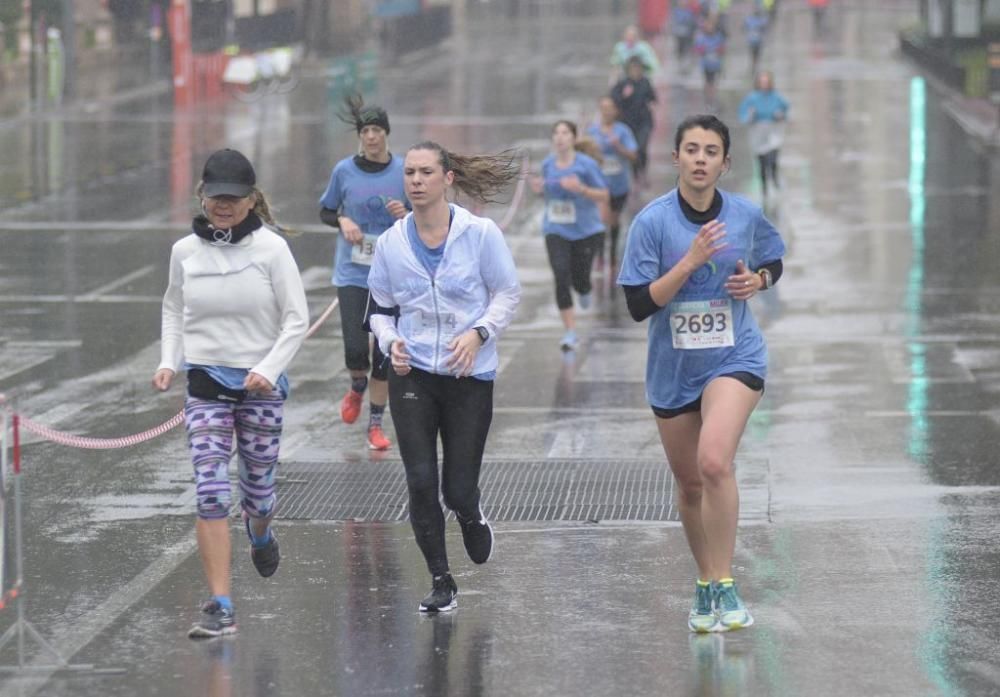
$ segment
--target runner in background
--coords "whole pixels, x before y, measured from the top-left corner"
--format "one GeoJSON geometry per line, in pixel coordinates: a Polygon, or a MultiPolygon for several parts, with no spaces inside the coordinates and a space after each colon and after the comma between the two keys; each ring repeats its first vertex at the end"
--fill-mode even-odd
{"type": "Polygon", "coordinates": [[[626,75],[613,86],[610,93],[618,109],[621,119],[632,131],[637,143],[637,157],[632,165],[637,185],[641,187],[647,184],[646,172],[648,161],[648,146],[654,123],[651,105],[657,101],[655,90],[646,75],[643,63],[636,57],[631,57],[626,64],[626,75]]]}
{"type": "Polygon", "coordinates": [[[343,159],[333,168],[328,185],[321,199],[320,217],[323,222],[342,231],[337,241],[332,282],[337,287],[346,365],[351,382],[340,404],[341,420],[352,425],[360,416],[364,392],[370,387],[370,413],[367,429],[367,444],[372,450],[385,450],[392,446],[384,434],[382,422],[388,396],[387,372],[389,363],[365,328],[369,275],[375,243],[380,235],[407,212],[407,202],[403,189],[402,160],[389,152],[388,139],[390,127],[387,113],[381,107],[364,105],[360,96],[354,95],[346,100],[346,111],[339,117],[356,129],[359,142],[358,153],[343,159]]]}
{"type": "Polygon", "coordinates": [[[613,48],[610,62],[614,69],[612,77],[612,84],[621,78],[629,59],[637,56],[642,62],[647,75],[654,80],[660,68],[659,60],[652,46],[646,41],[641,39],[638,28],[631,24],[623,31],[623,38],[613,48]]]}
{"type": "Polygon", "coordinates": [[[601,240],[604,228],[599,205],[607,205],[610,199],[607,184],[597,159],[601,157],[596,145],[591,141],[593,157],[578,151],[588,147],[588,142],[578,142],[578,131],[575,123],[560,119],[552,128],[552,153],[541,164],[541,175],[531,176],[530,184],[535,194],[544,194],[546,204],[543,225],[547,251],[555,282],[556,302],[565,330],[559,346],[564,351],[574,351],[578,345],[572,289],[577,291],[580,309],[588,309],[593,301],[591,275],[594,257],[601,240]]]}
{"type": "Polygon", "coordinates": [[[703,22],[694,40],[694,52],[699,56],[704,76],[704,100],[707,110],[714,111],[719,109],[720,105],[718,100],[717,81],[723,67],[723,62],[726,46],[726,39],[718,24],[718,16],[711,13],[703,22]]]}
{"type": "MultiPolygon", "coordinates": [[[[610,266],[614,267],[617,257],[621,213],[626,204],[631,187],[631,166],[638,156],[638,147],[634,136],[627,125],[618,120],[618,109],[613,99],[609,96],[600,97],[598,104],[599,108],[598,121],[590,125],[586,134],[599,146],[602,155],[601,170],[607,182],[610,196],[608,218],[610,266]]],[[[603,243],[598,251],[599,257],[603,257],[603,243]]]]}
{"type": "Polygon", "coordinates": [[[750,53],[750,75],[757,75],[761,51],[768,27],[768,13],[760,6],[755,6],[751,13],[744,18],[744,30],[750,53]]]}
{"type": "Polygon", "coordinates": [[[786,99],[774,89],[772,73],[765,71],[757,76],[754,90],[744,98],[739,107],[738,114],[741,122],[749,124],[750,145],[759,162],[759,173],[764,199],[769,196],[768,182],[772,183],[775,189],[779,189],[779,153],[784,141],[785,127],[789,105],[786,99]]]}
{"type": "Polygon", "coordinates": [[[680,73],[686,73],[690,66],[689,60],[694,38],[701,15],[701,5],[699,0],[675,0],[670,16],[671,32],[675,39],[676,59],[680,73]]]}

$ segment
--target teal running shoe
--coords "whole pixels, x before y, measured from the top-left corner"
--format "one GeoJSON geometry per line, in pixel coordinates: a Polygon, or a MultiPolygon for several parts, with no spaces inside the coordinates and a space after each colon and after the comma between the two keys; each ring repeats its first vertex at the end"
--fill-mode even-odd
{"type": "Polygon", "coordinates": [[[739,595],[735,582],[731,579],[722,579],[714,586],[715,604],[718,615],[721,631],[728,631],[751,626],[755,621],[739,595]]]}
{"type": "Polygon", "coordinates": [[[696,590],[694,603],[689,613],[688,626],[691,631],[697,633],[705,633],[717,631],[718,618],[713,608],[713,584],[699,580],[696,583],[696,590]]]}

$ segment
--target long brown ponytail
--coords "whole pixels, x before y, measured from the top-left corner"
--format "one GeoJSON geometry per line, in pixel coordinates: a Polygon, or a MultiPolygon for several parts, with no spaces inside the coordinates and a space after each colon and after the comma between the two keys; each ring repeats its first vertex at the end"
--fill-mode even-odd
{"type": "Polygon", "coordinates": [[[521,175],[517,149],[510,149],[491,155],[464,155],[450,152],[438,143],[431,141],[424,141],[411,146],[409,150],[428,150],[438,153],[439,162],[446,173],[450,171],[454,173],[453,186],[468,196],[483,203],[498,203],[497,198],[513,182],[521,175]]]}

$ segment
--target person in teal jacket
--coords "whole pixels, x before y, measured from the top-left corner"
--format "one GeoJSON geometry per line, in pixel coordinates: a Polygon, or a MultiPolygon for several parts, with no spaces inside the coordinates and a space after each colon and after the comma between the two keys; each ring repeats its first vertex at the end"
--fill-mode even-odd
{"type": "Polygon", "coordinates": [[[784,134],[789,105],[786,99],[774,89],[773,76],[771,72],[765,71],[758,74],[755,83],[755,89],[743,99],[738,110],[739,119],[743,123],[750,124],[750,140],[751,148],[758,159],[763,196],[768,196],[768,182],[773,183],[775,188],[780,188],[778,176],[778,164],[779,152],[784,140],[784,134]]]}

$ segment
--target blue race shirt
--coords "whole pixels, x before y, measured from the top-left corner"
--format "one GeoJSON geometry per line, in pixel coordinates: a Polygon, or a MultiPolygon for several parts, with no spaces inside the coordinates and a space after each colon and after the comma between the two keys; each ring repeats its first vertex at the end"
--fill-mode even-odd
{"type": "Polygon", "coordinates": [[[722,58],[725,48],[725,36],[718,30],[711,34],[707,34],[703,32],[698,33],[694,41],[694,49],[701,57],[701,65],[703,70],[707,72],[717,72],[721,70],[722,62],[722,58]]]}
{"type": "Polygon", "coordinates": [[[603,231],[604,227],[597,204],[581,193],[572,193],[563,188],[559,182],[562,177],[575,174],[583,184],[589,187],[607,189],[608,185],[596,161],[585,154],[576,153],[573,162],[568,168],[563,169],[556,166],[555,155],[550,155],[542,162],[541,171],[544,182],[544,190],[546,206],[543,222],[543,234],[554,234],[571,241],[583,239],[603,231]]]}
{"type": "Polygon", "coordinates": [[[744,28],[747,40],[749,44],[759,44],[762,42],[767,29],[768,21],[767,15],[761,14],[749,14],[744,21],[744,28]]]}
{"type": "Polygon", "coordinates": [[[370,267],[370,255],[358,257],[356,252],[362,250],[374,251],[374,240],[394,223],[395,219],[386,209],[386,203],[392,199],[407,203],[403,186],[403,159],[393,155],[387,167],[379,172],[367,173],[356,165],[353,156],[341,160],[333,169],[328,186],[320,201],[322,207],[333,210],[342,209],[342,213],[355,222],[364,234],[372,237],[362,246],[352,245],[340,234],[338,238],[332,283],[337,286],[353,286],[367,288],[367,280],[370,267]],[[362,263],[352,262],[352,250],[356,259],[361,259],[362,263]]]}
{"type": "Polygon", "coordinates": [[[738,115],[742,123],[766,121],[776,121],[775,115],[781,111],[787,120],[789,105],[785,98],[774,89],[765,91],[761,90],[755,90],[746,96],[738,107],[738,115]],[[751,118],[751,108],[754,112],[751,118]]]}
{"type": "MultiPolygon", "coordinates": [[[[766,379],[767,350],[760,330],[746,302],[733,300],[725,289],[726,279],[735,272],[736,262],[741,259],[753,271],[764,263],[780,259],[786,251],[781,237],[759,207],[743,197],[722,191],[723,203],[718,219],[726,224],[726,247],[688,278],[672,301],[649,318],[646,378],[646,397],[652,406],[665,409],[681,407],[698,399],[710,380],[727,373],[745,371],[766,379]]],[[[701,226],[687,220],[682,212],[676,188],[646,206],[634,220],[629,231],[618,281],[619,285],[636,286],[648,284],[660,278],[684,257],[701,226]]]]}
{"type": "MultiPolygon", "coordinates": [[[[603,158],[601,169],[608,184],[609,191],[611,196],[621,196],[629,193],[631,182],[631,164],[628,159],[619,154],[599,124],[592,124],[586,133],[596,141],[602,150],[603,158]]],[[[615,122],[612,126],[612,132],[626,149],[634,152],[639,148],[635,138],[630,128],[622,122],[615,122]]]]}
{"type": "MultiPolygon", "coordinates": [[[[229,389],[240,390],[244,389],[244,382],[250,371],[246,369],[236,368],[225,366],[210,366],[185,363],[183,367],[185,371],[197,368],[203,370],[218,383],[229,389]]],[[[287,374],[283,373],[279,376],[275,386],[280,393],[283,399],[287,399],[290,393],[290,387],[287,374]]]]}

